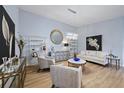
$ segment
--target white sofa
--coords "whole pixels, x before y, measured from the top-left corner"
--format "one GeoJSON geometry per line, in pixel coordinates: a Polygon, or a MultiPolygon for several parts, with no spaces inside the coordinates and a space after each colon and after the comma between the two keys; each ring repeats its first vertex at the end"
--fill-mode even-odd
{"type": "Polygon", "coordinates": [[[109,64],[108,63],[106,59],[106,57],[107,53],[99,51],[81,51],[80,56],[82,58],[85,60],[96,63],[103,65],[109,64]]]}
{"type": "Polygon", "coordinates": [[[82,68],[81,67],[77,68],[70,67],[66,66],[58,65],[51,65],[50,68],[50,72],[53,86],[52,87],[67,88],[81,88],[82,84],[82,68]]]}

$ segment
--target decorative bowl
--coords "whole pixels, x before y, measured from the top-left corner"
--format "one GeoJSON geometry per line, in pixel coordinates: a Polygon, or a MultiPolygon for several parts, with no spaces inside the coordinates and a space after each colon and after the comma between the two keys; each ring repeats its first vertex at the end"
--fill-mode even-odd
{"type": "Polygon", "coordinates": [[[81,59],[79,58],[74,58],[74,61],[79,61],[81,59]]]}

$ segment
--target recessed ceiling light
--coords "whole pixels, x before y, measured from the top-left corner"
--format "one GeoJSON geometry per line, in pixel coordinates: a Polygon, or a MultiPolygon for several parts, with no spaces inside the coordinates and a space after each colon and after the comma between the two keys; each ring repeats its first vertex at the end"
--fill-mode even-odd
{"type": "Polygon", "coordinates": [[[76,11],[69,8],[68,11],[69,11],[74,14],[78,13],[76,11]]]}

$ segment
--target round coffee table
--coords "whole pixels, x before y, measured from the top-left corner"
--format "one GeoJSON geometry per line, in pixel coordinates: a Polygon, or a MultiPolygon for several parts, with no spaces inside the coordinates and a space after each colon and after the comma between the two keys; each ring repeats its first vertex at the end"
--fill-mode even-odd
{"type": "Polygon", "coordinates": [[[86,61],[82,59],[78,60],[80,61],[75,61],[74,58],[72,58],[68,60],[68,67],[70,63],[71,64],[77,67],[82,66],[82,70],[86,69],[85,68],[86,61]]]}

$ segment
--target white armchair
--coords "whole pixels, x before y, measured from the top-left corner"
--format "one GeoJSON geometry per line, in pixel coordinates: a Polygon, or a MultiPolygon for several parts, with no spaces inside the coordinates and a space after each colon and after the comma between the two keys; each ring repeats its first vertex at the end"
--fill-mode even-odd
{"type": "Polygon", "coordinates": [[[55,65],[55,60],[51,59],[44,58],[38,57],[38,61],[39,69],[51,68],[50,67],[50,65],[55,65]]]}
{"type": "Polygon", "coordinates": [[[82,82],[82,68],[81,67],[77,68],[70,67],[58,65],[52,65],[50,66],[50,70],[52,82],[53,85],[51,86],[53,87],[68,88],[80,88],[82,84],[81,80],[82,82]]]}

